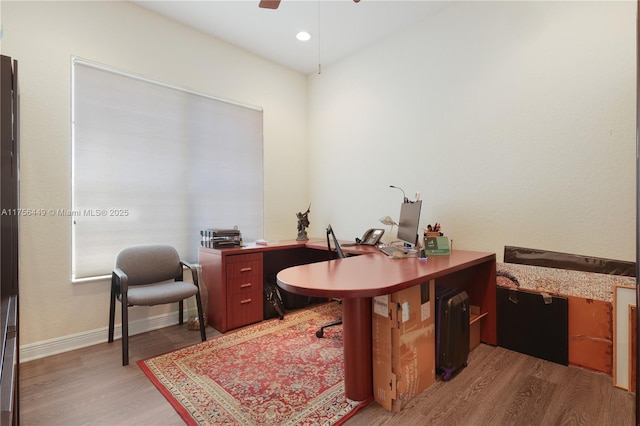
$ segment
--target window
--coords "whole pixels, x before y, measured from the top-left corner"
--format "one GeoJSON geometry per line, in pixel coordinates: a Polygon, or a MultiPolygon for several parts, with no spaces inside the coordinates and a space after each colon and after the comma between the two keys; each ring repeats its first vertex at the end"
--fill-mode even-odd
{"type": "Polygon", "coordinates": [[[263,172],[262,113],[260,109],[223,100],[74,58],[72,62],[72,209],[68,213],[72,221],[73,279],[77,280],[109,274],[119,251],[124,247],[143,244],[169,244],[175,246],[182,258],[196,262],[201,230],[214,227],[227,229],[237,225],[246,241],[263,238],[263,172]]]}

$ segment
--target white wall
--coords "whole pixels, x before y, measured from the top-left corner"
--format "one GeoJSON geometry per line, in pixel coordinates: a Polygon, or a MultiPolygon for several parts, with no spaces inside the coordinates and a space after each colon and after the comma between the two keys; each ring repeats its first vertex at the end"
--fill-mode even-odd
{"type": "Polygon", "coordinates": [[[310,77],[309,90],[309,122],[312,218],[312,235],[331,223],[339,238],[351,239],[370,227],[384,227],[377,220],[387,214],[397,219],[403,194],[388,185],[402,186],[411,199],[417,190],[423,195],[422,226],[439,221],[456,248],[495,252],[501,261],[504,245],[511,245],[635,261],[635,14],[636,2],[458,2],[401,34],[396,35],[310,77]]]}
{"type": "MultiPolygon", "coordinates": [[[[21,207],[25,209],[71,209],[70,82],[71,56],[76,55],[94,61],[200,91],[211,95],[264,107],[265,185],[265,236],[272,239],[296,238],[296,213],[307,206],[306,139],[306,77],[158,16],[127,2],[20,2],[2,1],[3,34],[2,52],[19,60],[21,116],[21,207]]],[[[68,217],[22,217],[20,227],[20,285],[21,343],[23,347],[43,341],[55,348],[55,339],[73,336],[97,330],[96,337],[105,342],[108,317],[109,281],[71,284],[71,223],[68,217]]],[[[168,306],[132,310],[133,320],[168,313],[168,306]]]]}

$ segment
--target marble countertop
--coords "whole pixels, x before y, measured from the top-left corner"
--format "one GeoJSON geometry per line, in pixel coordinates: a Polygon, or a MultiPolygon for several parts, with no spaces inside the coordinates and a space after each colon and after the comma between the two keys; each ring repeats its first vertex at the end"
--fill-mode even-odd
{"type": "Polygon", "coordinates": [[[636,278],[616,275],[595,273],[517,264],[497,262],[497,269],[498,276],[497,284],[501,286],[513,287],[550,293],[559,295],[574,296],[585,298],[613,302],[613,285],[621,285],[636,286],[636,278]],[[520,285],[518,286],[508,276],[514,277],[520,285]]]}

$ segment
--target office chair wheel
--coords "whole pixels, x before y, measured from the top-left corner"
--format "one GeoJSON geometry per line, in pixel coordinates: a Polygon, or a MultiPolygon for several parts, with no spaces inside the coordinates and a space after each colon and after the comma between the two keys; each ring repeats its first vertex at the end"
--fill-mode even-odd
{"type": "Polygon", "coordinates": [[[324,334],[323,329],[319,329],[316,333],[316,337],[319,338],[323,338],[324,334]]]}

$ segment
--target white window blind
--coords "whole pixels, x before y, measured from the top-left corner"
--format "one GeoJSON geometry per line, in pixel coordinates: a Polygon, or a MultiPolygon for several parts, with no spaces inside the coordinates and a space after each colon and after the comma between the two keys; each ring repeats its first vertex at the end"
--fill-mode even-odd
{"type": "Polygon", "coordinates": [[[74,58],[72,62],[72,123],[73,177],[72,218],[73,280],[110,274],[117,254],[124,247],[143,244],[172,244],[184,259],[195,262],[200,241],[200,230],[213,227],[230,228],[237,225],[246,242],[263,237],[263,172],[262,113],[260,109],[230,102],[74,58]]]}

